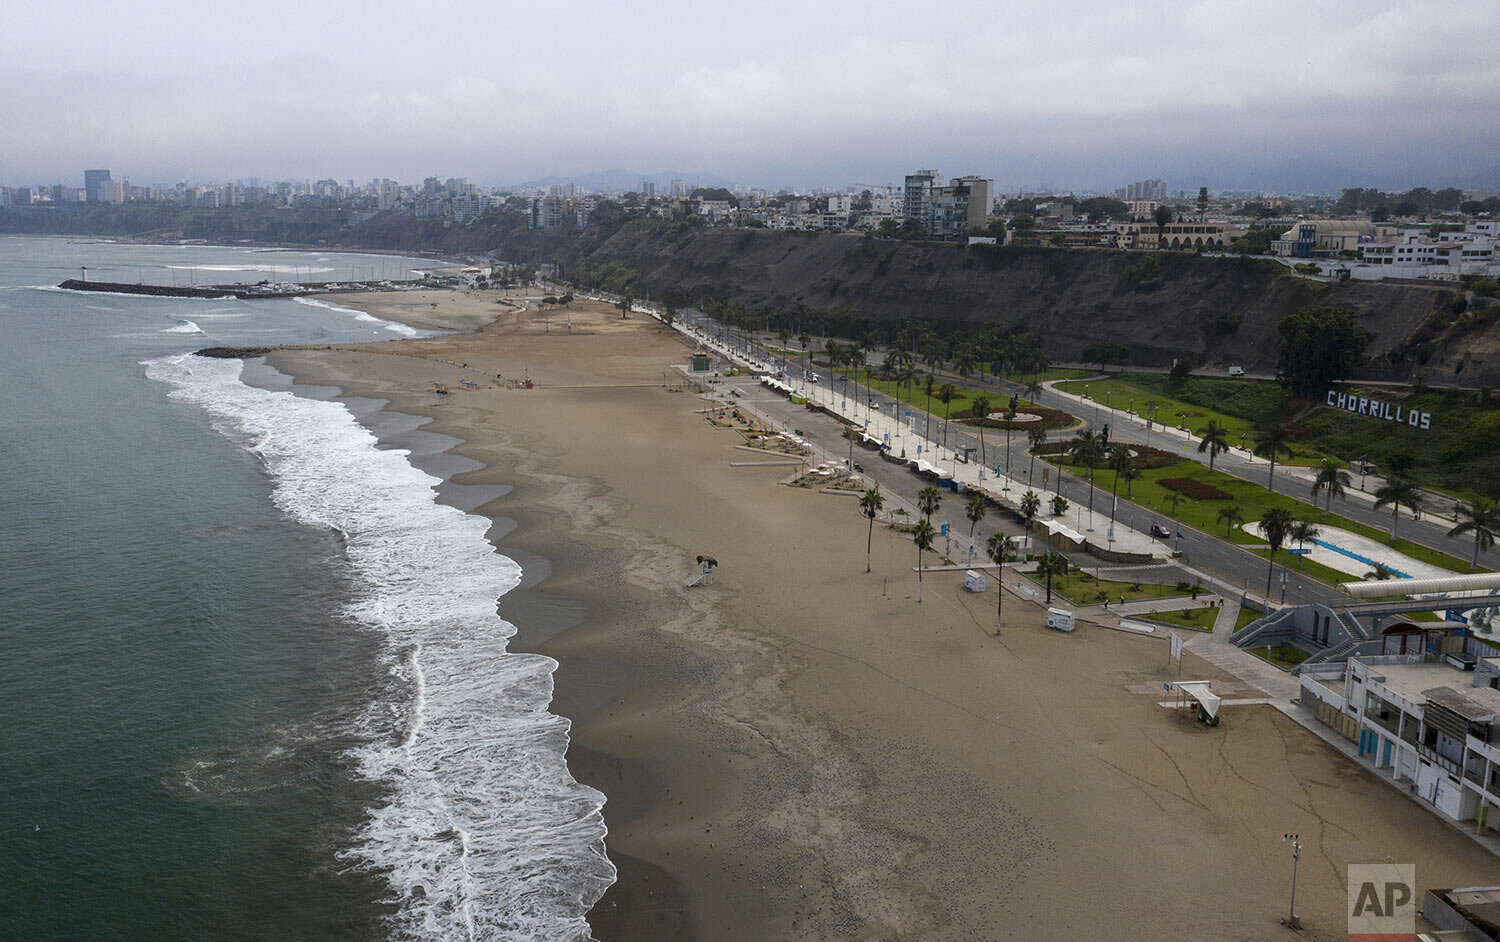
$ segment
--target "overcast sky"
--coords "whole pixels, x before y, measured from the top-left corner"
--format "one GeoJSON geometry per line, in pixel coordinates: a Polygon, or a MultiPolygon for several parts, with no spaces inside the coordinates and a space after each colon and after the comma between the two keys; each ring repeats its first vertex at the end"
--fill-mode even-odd
{"type": "Polygon", "coordinates": [[[7,0],[0,60],[0,181],[80,183],[83,168],[106,167],[141,184],[199,180],[465,176],[478,183],[502,183],[620,168],[633,172],[682,171],[760,185],[884,182],[921,167],[991,176],[1002,186],[1102,187],[1162,175],[1173,189],[1231,185],[1313,162],[1355,172],[1357,183],[1391,186],[1466,179],[1500,163],[1500,9],[1495,0],[1175,2],[781,2],[681,2],[415,3],[265,0],[248,5],[7,0]]]}

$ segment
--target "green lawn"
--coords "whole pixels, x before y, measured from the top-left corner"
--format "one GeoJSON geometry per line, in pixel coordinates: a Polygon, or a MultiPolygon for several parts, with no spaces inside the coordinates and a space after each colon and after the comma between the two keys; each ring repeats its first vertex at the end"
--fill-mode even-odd
{"type": "Polygon", "coordinates": [[[1264,617],[1265,613],[1260,612],[1247,606],[1242,606],[1239,611],[1236,620],[1233,631],[1237,632],[1252,622],[1264,617]]]}
{"type": "Polygon", "coordinates": [[[1152,621],[1161,622],[1201,631],[1212,631],[1219,611],[1217,607],[1199,607],[1184,610],[1148,613],[1139,617],[1152,621]]]}
{"type": "Polygon", "coordinates": [[[1265,647],[1249,648],[1249,652],[1275,666],[1284,670],[1294,667],[1306,660],[1309,655],[1296,646],[1285,644],[1278,644],[1265,647]]]}
{"type": "MultiPolygon", "coordinates": [[[[950,414],[968,410],[975,395],[986,395],[992,404],[991,411],[1003,411],[1008,403],[1008,397],[955,383],[955,395],[947,407],[936,395],[930,397],[926,394],[924,382],[920,378],[909,388],[903,383],[898,394],[895,381],[878,378],[869,381],[869,372],[866,368],[852,371],[842,368],[833,372],[836,377],[849,376],[849,395],[853,396],[856,382],[862,392],[868,382],[873,390],[909,403],[941,420],[947,410],[950,414]]],[[[844,389],[843,382],[839,382],[835,387],[841,393],[844,389]]],[[[944,383],[936,382],[933,388],[935,393],[944,383]]],[[[1030,404],[1028,400],[1022,399],[1021,403],[1030,404]]]]}
{"type": "MultiPolygon", "coordinates": [[[[1213,419],[1229,429],[1227,439],[1232,446],[1253,448],[1253,434],[1258,422],[1242,416],[1172,397],[1165,390],[1145,381],[1137,382],[1136,377],[1147,377],[1155,374],[1128,374],[1125,378],[1062,383],[1057,388],[1072,395],[1085,395],[1100,404],[1119,409],[1133,409],[1139,416],[1148,414],[1152,402],[1156,403],[1154,417],[1157,423],[1179,430],[1184,427],[1195,434],[1213,419]]],[[[1291,459],[1279,458],[1278,463],[1301,465],[1317,465],[1325,455],[1311,448],[1293,446],[1294,455],[1291,459]]],[[[1243,380],[1234,383],[1253,384],[1255,381],[1243,380]]],[[[1268,412],[1255,412],[1258,420],[1268,412]]],[[[1278,395],[1286,395],[1276,386],[1278,395]]]]}
{"type": "Polygon", "coordinates": [[[1053,578],[1053,591],[1075,604],[1082,605],[1101,604],[1104,600],[1097,597],[1099,592],[1105,592],[1109,602],[1150,600],[1181,597],[1190,593],[1191,589],[1183,590],[1171,585],[1100,580],[1082,573],[1076,573],[1064,579],[1053,578]]]}
{"type": "MultiPolygon", "coordinates": [[[[1255,544],[1261,542],[1237,525],[1226,533],[1226,525],[1216,517],[1222,508],[1239,506],[1245,522],[1257,520],[1271,507],[1285,507],[1296,517],[1348,530],[1378,540],[1411,557],[1454,572],[1470,572],[1467,561],[1403,539],[1390,543],[1387,532],[1333,514],[1329,515],[1308,503],[1285,495],[1268,493],[1263,483],[1243,480],[1221,472],[1213,471],[1195,461],[1184,459],[1166,467],[1141,471],[1142,477],[1133,483],[1133,499],[1138,503],[1209,533],[1239,544],[1255,544]],[[1208,483],[1232,494],[1233,499],[1225,501],[1199,501],[1184,497],[1173,512],[1167,496],[1176,493],[1158,483],[1163,478],[1190,478],[1208,483]]],[[[1095,507],[1107,509],[1115,472],[1098,467],[1095,472],[1095,507]]],[[[1314,563],[1304,562],[1304,568],[1310,574],[1315,574],[1314,563]]],[[[1278,553],[1278,563],[1294,559],[1278,553]]],[[[1340,573],[1336,581],[1348,581],[1351,577],[1340,573]]],[[[1059,456],[1048,456],[1046,460],[1056,463],[1059,456]]]]}

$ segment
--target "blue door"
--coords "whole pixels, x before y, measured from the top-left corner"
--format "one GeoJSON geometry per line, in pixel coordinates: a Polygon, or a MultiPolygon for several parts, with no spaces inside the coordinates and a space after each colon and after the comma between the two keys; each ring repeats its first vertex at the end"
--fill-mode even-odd
{"type": "Polygon", "coordinates": [[[1384,743],[1380,765],[1388,767],[1392,765],[1392,760],[1393,744],[1388,741],[1384,743]]]}

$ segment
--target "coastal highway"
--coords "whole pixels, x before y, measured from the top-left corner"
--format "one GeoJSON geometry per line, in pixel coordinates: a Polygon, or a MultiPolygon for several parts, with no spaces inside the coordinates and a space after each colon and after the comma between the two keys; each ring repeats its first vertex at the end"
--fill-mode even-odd
{"type": "MultiPolygon", "coordinates": [[[[1183,552],[1178,561],[1264,598],[1269,561],[1238,546],[1179,523],[1121,497],[1117,512],[1118,523],[1145,532],[1154,522],[1182,535],[1181,540],[1172,540],[1183,552]]],[[[803,431],[803,436],[828,456],[844,459],[850,451],[840,422],[822,413],[812,411],[764,388],[752,376],[728,383],[768,421],[803,431]]],[[[867,477],[879,483],[884,493],[896,495],[910,507],[915,507],[916,493],[929,483],[900,465],[885,462],[871,452],[855,447],[854,460],[861,464],[867,477]]],[[[1300,574],[1295,567],[1278,565],[1270,597],[1279,603],[1284,587],[1286,602],[1330,602],[1342,598],[1334,589],[1300,574]],[[1280,582],[1281,571],[1288,573],[1288,582],[1280,582]]],[[[1044,500],[1058,491],[1076,507],[1088,507],[1090,489],[1085,481],[1053,467],[1045,494],[1041,485],[1042,463],[1037,462],[1035,488],[1044,500]]],[[[1103,543],[1106,533],[1110,497],[1107,491],[1094,489],[1095,527],[1085,534],[1103,543]]],[[[943,452],[951,462],[954,448],[972,447],[978,455],[979,439],[967,428],[953,423],[948,430],[948,446],[943,452]]],[[[766,362],[782,362],[780,357],[729,333],[724,340],[736,343],[747,355],[766,362]]],[[[962,510],[948,493],[939,519],[947,519],[959,533],[966,532],[962,510]]],[[[986,434],[986,448],[990,464],[1003,463],[1004,443],[986,434]]],[[[1025,438],[1012,442],[1011,469],[1024,473],[1025,438]]],[[[873,406],[890,415],[894,400],[876,392],[873,406]]],[[[717,323],[689,316],[689,322],[718,337],[717,323]]],[[[931,419],[932,438],[942,440],[941,419],[931,419]]],[[[994,532],[993,515],[980,525],[983,531],[994,532]]],[[[842,384],[820,374],[820,380],[838,390],[842,384]]],[[[1021,527],[1007,522],[1005,531],[1020,535],[1021,527]]],[[[802,368],[787,362],[788,371],[802,368]]],[[[1169,541],[1160,541],[1165,553],[1169,541]]]]}
{"type": "MultiPolygon", "coordinates": [[[[1149,431],[1143,418],[1046,387],[1036,399],[1040,405],[1065,411],[1095,426],[1109,425],[1111,441],[1169,449],[1192,461],[1208,466],[1208,455],[1197,451],[1199,440],[1178,430],[1165,428],[1159,419],[1149,431]]],[[[1409,511],[1403,509],[1396,535],[1467,562],[1473,556],[1473,540],[1447,536],[1454,522],[1441,518],[1451,516],[1453,500],[1428,508],[1423,520],[1413,520],[1409,511]]],[[[1332,512],[1389,534],[1392,516],[1391,508],[1374,509],[1373,499],[1350,488],[1345,498],[1335,500],[1332,512]]],[[[1268,462],[1237,446],[1215,458],[1214,469],[1265,487],[1270,471],[1268,462]]],[[[1273,486],[1275,492],[1312,505],[1311,478],[1305,469],[1290,468],[1278,463],[1273,486]]],[[[936,371],[941,379],[983,389],[1007,399],[1013,394],[1028,398],[1020,384],[971,377],[963,378],[942,369],[936,371]]],[[[802,365],[778,356],[759,344],[740,337],[740,342],[768,360],[785,363],[788,371],[804,372],[802,365]]],[[[1479,567],[1492,570],[1500,569],[1500,544],[1479,553],[1479,567]]],[[[813,371],[830,390],[843,389],[839,378],[824,370],[813,371]]],[[[1054,439],[1069,437],[1077,430],[1052,435],[1054,439]]],[[[1372,491],[1380,479],[1372,477],[1369,486],[1372,491]]],[[[890,398],[881,397],[888,410],[890,398]]],[[[940,419],[934,419],[934,429],[939,427],[940,419]]],[[[1327,496],[1317,503],[1321,510],[1327,496]]]]}

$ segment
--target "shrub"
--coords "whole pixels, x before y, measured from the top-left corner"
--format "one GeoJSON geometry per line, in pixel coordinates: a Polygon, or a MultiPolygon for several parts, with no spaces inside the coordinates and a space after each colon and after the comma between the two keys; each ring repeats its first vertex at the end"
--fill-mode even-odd
{"type": "Polygon", "coordinates": [[[1232,494],[1211,484],[1192,478],[1162,478],[1158,483],[1164,487],[1181,493],[1196,500],[1230,500],[1234,498],[1232,494]]]}

